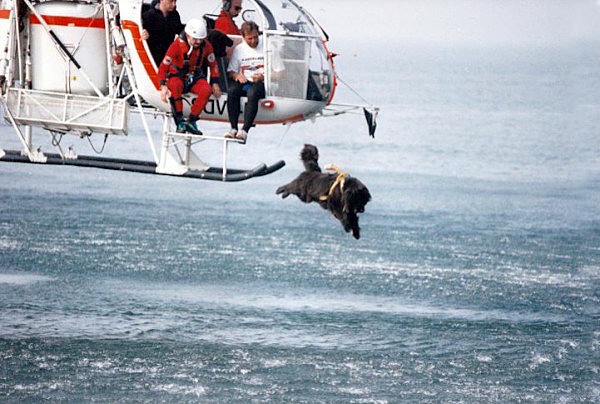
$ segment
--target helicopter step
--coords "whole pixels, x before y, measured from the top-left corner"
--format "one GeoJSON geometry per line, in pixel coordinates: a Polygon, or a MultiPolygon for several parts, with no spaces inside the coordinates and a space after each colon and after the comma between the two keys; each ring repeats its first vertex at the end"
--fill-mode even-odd
{"type": "Polygon", "coordinates": [[[51,92],[11,87],[7,89],[6,100],[6,108],[9,113],[6,117],[7,120],[13,119],[15,124],[36,126],[58,131],[71,131],[107,133],[115,135],[123,135],[127,134],[129,116],[129,104],[123,99],[51,92]]]}
{"type": "MultiPolygon", "coordinates": [[[[67,165],[126,171],[150,174],[167,175],[200,179],[230,182],[241,181],[270,174],[282,168],[286,163],[281,160],[269,166],[263,163],[252,169],[246,170],[229,168],[225,171],[220,167],[210,167],[203,171],[195,170],[189,170],[182,174],[173,174],[166,172],[158,172],[156,163],[149,161],[111,158],[92,156],[78,156],[74,158],[62,158],[59,154],[53,153],[45,153],[46,160],[44,164],[63,165],[67,165]]],[[[14,162],[40,164],[39,162],[31,161],[28,156],[19,151],[13,150],[4,150],[0,149],[0,162],[14,162]]]]}

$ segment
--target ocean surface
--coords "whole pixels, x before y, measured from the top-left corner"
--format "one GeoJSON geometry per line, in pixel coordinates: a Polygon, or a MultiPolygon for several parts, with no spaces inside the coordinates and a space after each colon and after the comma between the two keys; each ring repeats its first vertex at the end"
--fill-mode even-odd
{"type": "MultiPolygon", "coordinates": [[[[600,42],[573,47],[475,48],[405,48],[379,55],[375,68],[364,69],[376,52],[369,50],[339,57],[340,76],[381,109],[376,139],[369,139],[362,116],[347,116],[298,124],[254,129],[246,146],[231,147],[231,165],[248,168],[285,158],[287,166],[272,175],[238,183],[224,183],[83,168],[0,163],[0,401],[199,402],[600,402],[600,42]],[[292,197],[282,200],[273,192],[301,172],[298,154],[305,141],[319,146],[322,165],[334,162],[362,180],[374,195],[360,219],[362,238],[355,241],[328,212],[292,197]]],[[[103,155],[152,159],[139,121],[133,120],[130,136],[109,139],[103,155]]],[[[9,126],[0,126],[0,144],[7,149],[21,148],[9,126]]],[[[63,146],[73,145],[79,154],[94,154],[85,140],[65,136],[63,146]]],[[[219,150],[206,145],[205,160],[220,164],[219,150]]],[[[49,151],[47,135],[37,130],[34,137],[49,151]]],[[[353,101],[349,92],[340,91],[338,101],[353,101]]],[[[99,150],[102,136],[91,140],[99,150]]]]}

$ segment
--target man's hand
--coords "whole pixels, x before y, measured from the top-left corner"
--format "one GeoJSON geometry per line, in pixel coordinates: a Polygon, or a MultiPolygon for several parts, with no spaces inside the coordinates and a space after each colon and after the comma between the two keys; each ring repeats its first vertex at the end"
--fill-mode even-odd
{"type": "Polygon", "coordinates": [[[148,31],[145,29],[144,28],[141,32],[141,39],[143,40],[147,40],[149,37],[150,36],[148,31]]]}
{"type": "Polygon", "coordinates": [[[212,92],[215,98],[219,98],[221,95],[221,91],[220,87],[217,83],[213,83],[215,84],[212,84],[212,92]]]}
{"type": "Polygon", "coordinates": [[[170,91],[166,85],[162,85],[164,86],[161,86],[160,91],[161,100],[164,102],[168,102],[169,97],[171,96],[171,92],[170,91]]]}
{"type": "Polygon", "coordinates": [[[243,84],[248,82],[248,80],[243,73],[237,73],[234,78],[238,82],[243,84]]]}
{"type": "Polygon", "coordinates": [[[264,81],[264,74],[265,73],[257,72],[253,74],[252,78],[254,83],[264,81]]]}

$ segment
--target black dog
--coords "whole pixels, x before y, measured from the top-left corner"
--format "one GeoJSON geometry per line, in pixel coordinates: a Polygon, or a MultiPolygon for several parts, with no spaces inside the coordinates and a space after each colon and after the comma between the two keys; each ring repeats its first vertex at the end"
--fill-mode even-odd
{"type": "Polygon", "coordinates": [[[366,204],[370,201],[371,196],[365,185],[357,179],[346,174],[331,165],[324,168],[334,170],[338,173],[322,173],[318,163],[318,150],[314,145],[306,144],[299,155],[306,169],[291,182],[278,188],[275,194],[282,194],[282,199],[292,194],[296,195],[302,201],[306,203],[315,202],[319,203],[321,207],[330,211],[342,224],[346,232],[351,231],[356,240],[360,238],[360,231],[357,213],[362,213],[366,204]]]}

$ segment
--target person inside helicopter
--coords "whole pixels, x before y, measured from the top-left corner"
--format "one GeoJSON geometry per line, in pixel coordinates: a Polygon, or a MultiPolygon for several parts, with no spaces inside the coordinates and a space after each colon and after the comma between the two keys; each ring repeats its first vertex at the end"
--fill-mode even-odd
{"type": "MultiPolygon", "coordinates": [[[[228,75],[231,80],[229,85],[227,106],[231,129],[225,134],[225,138],[235,138],[245,143],[250,129],[253,125],[258,111],[260,99],[265,98],[265,56],[262,38],[258,25],[252,21],[247,21],[242,24],[241,31],[243,41],[234,48],[228,67],[228,75]],[[238,120],[240,113],[242,96],[247,96],[247,102],[244,111],[244,121],[242,129],[238,131],[238,120]]],[[[279,58],[273,57],[274,71],[276,73],[283,71],[283,64],[279,58]]]]}
{"type": "Polygon", "coordinates": [[[142,23],[143,29],[141,33],[141,39],[146,41],[156,65],[159,65],[164,57],[175,36],[180,34],[184,28],[184,24],[182,24],[180,16],[176,8],[177,0],[154,0],[145,10],[142,15],[142,23]]]}
{"type": "Polygon", "coordinates": [[[189,132],[193,134],[202,135],[201,131],[197,128],[196,123],[212,92],[217,99],[222,94],[218,83],[219,71],[212,46],[207,39],[207,31],[206,22],[202,19],[191,19],[186,25],[183,33],[172,43],[158,69],[158,77],[160,85],[160,95],[163,102],[170,101],[178,133],[189,132]],[[189,92],[197,95],[191,107],[191,112],[187,121],[184,121],[182,95],[189,92]],[[203,62],[209,64],[211,85],[207,83],[206,76],[202,68],[203,62]]]}
{"type": "Polygon", "coordinates": [[[240,29],[237,26],[233,19],[239,15],[242,9],[242,0],[224,0],[223,2],[222,9],[218,17],[215,22],[215,29],[219,30],[224,33],[228,35],[241,35],[240,29]]]}

